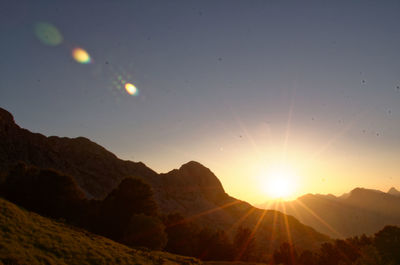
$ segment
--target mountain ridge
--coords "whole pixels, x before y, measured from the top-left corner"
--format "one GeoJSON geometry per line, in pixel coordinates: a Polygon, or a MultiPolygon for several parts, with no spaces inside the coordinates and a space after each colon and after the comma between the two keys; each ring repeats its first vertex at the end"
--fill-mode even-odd
{"type": "MultiPolygon", "coordinates": [[[[371,234],[387,225],[400,225],[400,197],[387,192],[371,189],[357,187],[341,196],[335,196],[331,194],[324,195],[322,194],[307,194],[300,197],[295,200],[272,205],[269,209],[275,209],[294,216],[302,222],[328,235],[341,238],[360,235],[364,233],[371,234]]],[[[264,208],[266,204],[259,206],[264,208]]]]}
{"type": "Polygon", "coordinates": [[[388,191],[387,193],[395,196],[400,196],[400,191],[398,191],[395,187],[391,187],[388,191]]]}
{"type": "Polygon", "coordinates": [[[102,199],[126,177],[139,177],[149,184],[154,192],[154,196],[162,214],[180,213],[189,220],[193,220],[198,226],[226,230],[231,237],[239,226],[248,227],[254,231],[258,243],[263,246],[268,246],[270,252],[284,241],[291,241],[305,248],[315,248],[330,238],[301,223],[295,218],[276,211],[258,209],[243,201],[233,198],[226,193],[220,181],[210,169],[195,161],[189,161],[178,168],[165,173],[158,174],[143,163],[122,160],[103,147],[83,137],[71,138],[53,136],[47,137],[37,133],[33,133],[16,125],[11,114],[0,108],[0,170],[4,170],[19,161],[42,168],[52,168],[73,177],[88,198],[102,199]]]}

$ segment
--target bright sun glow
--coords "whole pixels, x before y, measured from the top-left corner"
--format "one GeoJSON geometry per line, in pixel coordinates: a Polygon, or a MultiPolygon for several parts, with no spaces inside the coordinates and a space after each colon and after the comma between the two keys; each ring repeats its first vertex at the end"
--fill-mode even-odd
{"type": "Polygon", "coordinates": [[[266,194],[271,198],[276,199],[283,199],[283,200],[291,198],[294,194],[296,185],[296,174],[290,169],[283,166],[268,170],[263,175],[263,186],[262,188],[266,194]]]}

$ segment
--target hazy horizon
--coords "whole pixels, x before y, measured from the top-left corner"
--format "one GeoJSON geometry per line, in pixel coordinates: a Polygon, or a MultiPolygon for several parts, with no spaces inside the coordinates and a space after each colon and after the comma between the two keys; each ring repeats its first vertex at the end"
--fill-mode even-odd
{"type": "Polygon", "coordinates": [[[5,1],[0,6],[1,59],[0,106],[11,112],[20,126],[34,132],[50,135],[73,137],[84,136],[103,146],[123,159],[141,161],[158,172],[167,172],[191,160],[198,161],[213,171],[231,196],[257,204],[271,199],[271,179],[287,179],[282,185],[293,187],[281,196],[290,199],[309,193],[342,195],[358,186],[388,192],[390,187],[400,188],[399,164],[400,132],[400,35],[398,30],[400,3],[396,1],[375,2],[369,1],[302,2],[230,1],[133,1],[123,5],[109,2],[75,2],[52,3],[21,1],[5,1]],[[138,89],[127,93],[124,87],[128,82],[138,89]]]}

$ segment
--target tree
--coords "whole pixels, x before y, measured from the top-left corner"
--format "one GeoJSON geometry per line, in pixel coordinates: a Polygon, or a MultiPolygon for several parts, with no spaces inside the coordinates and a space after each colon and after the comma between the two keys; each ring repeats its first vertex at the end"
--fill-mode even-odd
{"type": "Polygon", "coordinates": [[[122,239],[125,228],[130,224],[133,215],[142,214],[150,216],[157,216],[158,212],[157,204],[154,200],[152,191],[149,185],[144,182],[140,179],[134,178],[126,178],[120,183],[118,187],[109,194],[103,201],[99,203],[97,212],[94,217],[97,220],[92,220],[88,223],[95,224],[94,228],[95,232],[106,236],[112,239],[117,240],[122,239]]]}
{"type": "Polygon", "coordinates": [[[132,216],[130,221],[126,227],[124,227],[124,231],[121,237],[120,242],[124,244],[132,247],[136,247],[140,246],[149,248],[159,250],[163,249],[167,241],[167,236],[164,232],[164,226],[161,221],[157,218],[153,216],[149,216],[142,214],[132,216]]]}
{"type": "Polygon", "coordinates": [[[400,264],[400,228],[395,226],[385,226],[382,230],[375,234],[374,244],[379,253],[384,261],[384,262],[389,263],[391,262],[395,264],[400,264]]]}
{"type": "Polygon", "coordinates": [[[320,248],[320,251],[318,259],[318,264],[323,265],[338,265],[340,260],[340,256],[336,248],[333,244],[329,243],[323,243],[320,248]]]}
{"type": "Polygon", "coordinates": [[[233,247],[235,251],[236,255],[235,259],[238,260],[245,261],[249,261],[255,259],[254,254],[256,245],[255,240],[255,238],[251,230],[247,228],[241,226],[237,229],[233,242],[233,247]]]}
{"type": "Polygon", "coordinates": [[[195,256],[203,260],[224,261],[229,261],[233,259],[233,247],[226,233],[221,230],[213,231],[209,229],[205,228],[206,229],[202,229],[198,235],[198,243],[197,252],[195,256]]]}
{"type": "Polygon", "coordinates": [[[387,263],[383,262],[382,258],[375,247],[372,245],[365,245],[367,246],[363,246],[361,250],[361,254],[359,258],[352,264],[356,265],[390,265],[387,263]]]}
{"type": "Polygon", "coordinates": [[[286,242],[283,242],[279,248],[280,249],[275,250],[273,254],[273,260],[276,264],[293,265],[297,264],[297,260],[298,258],[297,253],[293,245],[290,244],[286,242]]]}
{"type": "Polygon", "coordinates": [[[314,253],[308,250],[304,250],[300,255],[298,259],[298,264],[301,265],[316,265],[316,258],[314,253]]]}
{"type": "Polygon", "coordinates": [[[164,227],[159,218],[157,205],[154,199],[150,186],[140,179],[134,178],[127,178],[122,181],[118,187],[114,190],[101,202],[93,202],[92,204],[95,209],[88,222],[88,229],[92,229],[96,233],[103,235],[112,239],[131,246],[142,246],[155,249],[160,249],[164,247],[166,242],[166,236],[164,232],[164,227]]]}
{"type": "Polygon", "coordinates": [[[168,237],[168,241],[165,250],[172,253],[188,256],[195,256],[197,245],[196,239],[198,234],[198,227],[190,221],[186,220],[181,214],[177,213],[173,213],[163,217],[163,222],[165,226],[165,231],[168,237]]]}
{"type": "Polygon", "coordinates": [[[336,240],[335,243],[335,247],[337,250],[341,264],[347,264],[351,265],[356,260],[357,260],[360,255],[360,253],[359,248],[355,245],[351,244],[350,241],[346,240],[336,240]]]}
{"type": "Polygon", "coordinates": [[[51,169],[42,169],[32,166],[28,166],[23,163],[17,163],[8,173],[5,180],[0,186],[0,194],[9,200],[32,211],[36,212],[43,215],[55,218],[63,218],[73,223],[78,222],[86,207],[87,201],[84,194],[75,182],[72,177],[58,172],[51,169]]]}

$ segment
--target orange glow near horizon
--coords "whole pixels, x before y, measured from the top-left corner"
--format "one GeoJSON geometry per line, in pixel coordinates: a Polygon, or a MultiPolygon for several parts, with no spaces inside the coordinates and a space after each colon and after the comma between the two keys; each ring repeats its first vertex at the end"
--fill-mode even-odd
{"type": "Polygon", "coordinates": [[[396,148],[383,150],[371,147],[365,155],[360,155],[360,150],[345,137],[349,132],[338,135],[337,131],[308,132],[307,128],[299,127],[292,131],[290,139],[286,149],[283,148],[285,139],[281,136],[284,129],[279,127],[273,130],[263,123],[245,132],[239,137],[230,131],[222,131],[220,135],[214,135],[209,144],[205,141],[191,142],[191,152],[171,144],[164,144],[160,153],[149,152],[144,155],[142,160],[159,172],[167,172],[191,160],[196,160],[210,169],[221,182],[226,192],[231,196],[248,202],[255,206],[262,205],[271,201],[286,201],[295,199],[309,193],[316,194],[331,194],[338,196],[348,192],[357,187],[361,187],[386,191],[393,186],[399,189],[400,183],[397,179],[399,158],[396,148]],[[273,185],[282,186],[282,193],[276,195],[270,190],[273,185]],[[280,166],[289,176],[281,180],[278,176],[280,166]]]}

